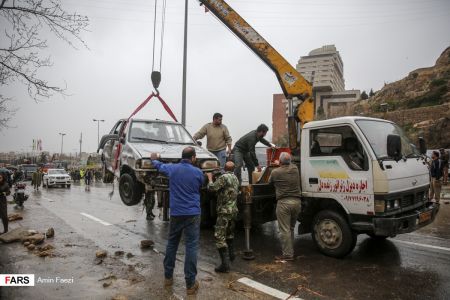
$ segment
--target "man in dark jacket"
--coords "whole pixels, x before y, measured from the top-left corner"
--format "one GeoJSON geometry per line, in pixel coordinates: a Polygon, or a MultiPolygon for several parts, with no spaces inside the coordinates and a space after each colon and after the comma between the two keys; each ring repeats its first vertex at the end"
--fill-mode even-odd
{"type": "Polygon", "coordinates": [[[448,151],[443,148],[441,148],[440,151],[440,157],[442,161],[443,165],[443,185],[447,185],[448,181],[449,162],[449,155],[448,151]]]}
{"type": "Polygon", "coordinates": [[[431,200],[435,199],[436,202],[439,203],[442,183],[443,167],[443,163],[441,159],[439,157],[440,155],[438,151],[433,151],[432,156],[432,160],[430,168],[431,182],[429,199],[431,200]]]}
{"type": "Polygon", "coordinates": [[[8,222],[7,205],[7,201],[6,196],[10,194],[10,188],[8,183],[5,178],[5,174],[4,173],[0,173],[0,217],[2,220],[3,225],[4,229],[4,233],[8,232],[8,222]]]}
{"type": "Polygon", "coordinates": [[[233,150],[235,167],[235,171],[234,172],[238,179],[241,185],[242,180],[241,171],[244,161],[248,172],[249,183],[252,184],[252,175],[256,167],[260,172],[261,170],[258,160],[256,156],[255,147],[258,142],[260,142],[268,147],[276,147],[264,138],[268,132],[268,128],[265,124],[261,124],[254,130],[248,133],[242,137],[237,141],[233,150]]]}
{"type": "Polygon", "coordinates": [[[164,285],[168,287],[173,285],[173,275],[176,258],[176,254],[182,234],[184,234],[185,248],[185,260],[184,269],[187,291],[188,295],[196,294],[199,287],[199,283],[196,279],[197,271],[197,254],[199,245],[200,229],[200,217],[201,213],[200,204],[200,189],[205,180],[204,176],[201,170],[194,165],[196,161],[196,153],[194,147],[186,147],[182,153],[182,159],[180,163],[176,164],[165,164],[157,160],[158,156],[155,152],[151,154],[152,163],[158,171],[169,177],[170,211],[170,221],[169,234],[164,261],[165,281],[164,285]]]}

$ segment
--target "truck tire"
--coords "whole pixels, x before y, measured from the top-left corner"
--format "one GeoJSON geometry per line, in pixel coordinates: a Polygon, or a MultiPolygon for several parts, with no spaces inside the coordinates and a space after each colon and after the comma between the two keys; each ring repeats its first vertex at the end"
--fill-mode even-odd
{"type": "Polygon", "coordinates": [[[119,191],[122,202],[126,205],[130,206],[136,205],[141,201],[144,189],[141,183],[137,182],[134,176],[128,173],[121,174],[119,181],[119,191]]]}
{"type": "Polygon", "coordinates": [[[356,244],[357,236],[351,229],[348,223],[342,215],[337,212],[330,210],[322,210],[314,217],[312,235],[313,240],[320,252],[328,256],[336,258],[342,258],[352,252],[356,244]]]}

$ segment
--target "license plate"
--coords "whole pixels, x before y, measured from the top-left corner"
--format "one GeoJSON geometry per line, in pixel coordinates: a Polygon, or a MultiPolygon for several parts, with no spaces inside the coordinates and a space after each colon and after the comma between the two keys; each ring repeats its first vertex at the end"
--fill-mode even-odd
{"type": "Polygon", "coordinates": [[[429,212],[420,213],[419,216],[419,223],[422,223],[430,220],[432,215],[432,211],[427,211],[429,212]]]}

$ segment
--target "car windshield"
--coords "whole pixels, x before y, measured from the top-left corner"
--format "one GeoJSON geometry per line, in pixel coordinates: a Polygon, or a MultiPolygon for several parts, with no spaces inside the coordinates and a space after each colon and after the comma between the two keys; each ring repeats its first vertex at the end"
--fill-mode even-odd
{"type": "Polygon", "coordinates": [[[413,156],[418,154],[418,152],[414,145],[410,142],[408,138],[404,133],[402,129],[397,125],[392,123],[380,121],[366,120],[357,120],[356,122],[359,127],[369,142],[378,159],[387,158],[387,136],[391,134],[399,135],[401,139],[402,149],[401,155],[405,157],[413,156]]]}
{"type": "Polygon", "coordinates": [[[183,126],[179,124],[145,121],[133,121],[131,125],[130,134],[130,142],[138,142],[161,143],[193,144],[195,144],[192,138],[183,126]]]}
{"type": "Polygon", "coordinates": [[[51,175],[62,175],[60,174],[64,175],[66,174],[65,170],[61,170],[57,169],[58,170],[48,170],[48,174],[51,175]]]}

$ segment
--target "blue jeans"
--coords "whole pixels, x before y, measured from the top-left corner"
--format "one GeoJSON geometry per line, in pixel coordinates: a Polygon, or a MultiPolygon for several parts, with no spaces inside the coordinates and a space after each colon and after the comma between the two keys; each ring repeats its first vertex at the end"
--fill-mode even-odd
{"type": "Polygon", "coordinates": [[[218,151],[209,151],[212,153],[217,157],[220,163],[220,167],[223,168],[226,162],[226,149],[218,151]]]}
{"type": "Polygon", "coordinates": [[[200,215],[194,216],[170,216],[170,224],[169,235],[164,262],[165,278],[169,279],[173,277],[174,267],[175,267],[176,255],[181,237],[181,236],[184,231],[185,249],[185,258],[184,271],[187,289],[194,285],[197,272],[197,254],[199,245],[200,227],[200,215]]]}

